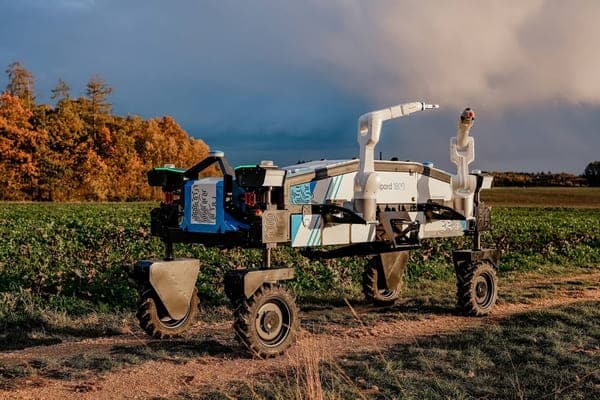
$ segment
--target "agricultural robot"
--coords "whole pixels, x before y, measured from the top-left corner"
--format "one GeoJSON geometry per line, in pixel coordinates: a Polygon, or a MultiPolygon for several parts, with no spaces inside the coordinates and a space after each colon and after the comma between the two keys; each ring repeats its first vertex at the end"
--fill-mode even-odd
{"type": "Polygon", "coordinates": [[[160,238],[165,244],[165,259],[136,262],[132,275],[143,287],[137,316],[141,327],[153,337],[169,337],[183,332],[194,320],[198,312],[198,297],[195,285],[200,266],[199,260],[175,258],[173,243],[195,243],[223,248],[242,247],[263,249],[262,268],[232,270],[225,276],[225,292],[233,304],[236,336],[255,356],[268,357],[281,354],[294,342],[299,324],[298,310],[293,296],[280,282],[294,278],[294,269],[272,267],[271,250],[278,246],[290,246],[302,249],[305,256],[316,259],[350,256],[371,256],[364,269],[363,290],[367,300],[380,305],[392,304],[398,298],[410,250],[418,249],[424,239],[472,236],[472,248],[454,251],[453,258],[457,281],[458,306],[466,315],[481,316],[489,313],[496,303],[498,256],[497,250],[481,248],[480,232],[490,229],[490,211],[480,200],[480,190],[491,187],[492,177],[467,169],[474,158],[474,140],[469,135],[475,113],[467,107],[459,118],[457,134],[450,142],[450,157],[458,172],[454,175],[436,168],[430,163],[376,160],[374,154],[383,122],[425,110],[437,109],[439,105],[411,102],[364,114],[358,120],[359,159],[315,161],[279,168],[269,161],[231,168],[222,152],[213,152],[190,169],[178,169],[171,166],[156,168],[148,172],[148,184],[162,188],[164,199],[151,213],[151,234],[160,238]],[[201,177],[201,173],[215,164],[220,168],[221,177],[201,177]]]}

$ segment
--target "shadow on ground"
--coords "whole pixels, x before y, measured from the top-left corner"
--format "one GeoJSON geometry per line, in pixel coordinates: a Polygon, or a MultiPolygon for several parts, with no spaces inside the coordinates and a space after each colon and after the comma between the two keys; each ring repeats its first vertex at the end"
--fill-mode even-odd
{"type": "Polygon", "coordinates": [[[85,351],[59,358],[38,358],[11,365],[0,364],[0,389],[12,389],[23,386],[23,382],[30,377],[57,379],[68,381],[86,379],[100,374],[117,370],[124,367],[141,364],[147,361],[158,361],[179,364],[185,363],[197,357],[209,355],[214,357],[239,358],[248,358],[247,354],[238,344],[233,342],[225,344],[213,339],[204,340],[174,339],[173,340],[153,341],[131,345],[117,345],[108,347],[90,346],[85,351]]]}
{"type": "Polygon", "coordinates": [[[20,316],[15,318],[9,318],[5,319],[0,322],[0,351],[18,350],[33,346],[50,345],[60,343],[66,339],[79,339],[112,336],[117,335],[121,333],[115,326],[109,326],[104,322],[81,324],[79,323],[75,326],[70,325],[68,320],[59,325],[50,322],[40,316],[20,316]]]}

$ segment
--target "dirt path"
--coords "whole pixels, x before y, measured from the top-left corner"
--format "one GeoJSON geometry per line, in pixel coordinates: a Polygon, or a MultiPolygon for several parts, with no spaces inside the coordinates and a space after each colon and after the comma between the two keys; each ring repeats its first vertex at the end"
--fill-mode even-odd
{"type": "MultiPolygon", "coordinates": [[[[80,379],[65,379],[34,376],[24,379],[18,390],[0,392],[0,398],[11,399],[53,399],[57,398],[84,399],[146,398],[175,395],[182,390],[188,390],[205,385],[220,387],[233,380],[251,380],[254,376],[272,373],[293,367],[309,353],[311,357],[334,358],[357,352],[383,350],[388,346],[401,343],[413,343],[430,336],[450,334],[488,324],[492,324],[517,314],[585,301],[600,301],[600,282],[578,289],[555,293],[551,297],[532,300],[527,304],[499,304],[491,316],[484,318],[470,318],[458,316],[451,313],[421,314],[418,319],[409,318],[403,313],[394,314],[394,319],[374,320],[364,324],[359,322],[372,309],[364,307],[349,311],[348,307],[342,311],[356,316],[352,327],[342,323],[324,322],[326,328],[314,333],[303,330],[301,340],[285,356],[271,360],[256,360],[247,358],[239,346],[234,342],[230,322],[214,324],[197,324],[191,333],[193,338],[161,343],[166,348],[170,345],[183,348],[181,352],[166,352],[163,357],[155,357],[137,365],[131,365],[98,374],[88,374],[80,379]],[[201,347],[191,354],[185,352],[192,347],[201,347]],[[209,349],[203,353],[202,345],[209,349]]],[[[128,349],[140,352],[154,344],[145,338],[131,334],[108,338],[99,338],[31,348],[0,354],[0,363],[25,363],[46,359],[84,356],[92,354],[111,354],[117,349],[128,349]]],[[[600,281],[600,273],[581,276],[570,276],[545,279],[543,283],[557,283],[571,281],[585,277],[586,281],[600,281]]]]}

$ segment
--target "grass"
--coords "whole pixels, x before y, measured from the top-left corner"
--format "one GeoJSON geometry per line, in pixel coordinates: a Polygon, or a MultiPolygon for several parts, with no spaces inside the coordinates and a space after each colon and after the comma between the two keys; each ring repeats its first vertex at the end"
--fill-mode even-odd
{"type": "Polygon", "coordinates": [[[501,207],[545,207],[588,208],[600,208],[600,188],[596,187],[566,188],[568,187],[495,187],[491,190],[486,190],[482,191],[482,199],[489,205],[501,207]]]}
{"type": "MultiPolygon", "coordinates": [[[[304,367],[294,366],[281,374],[251,382],[234,382],[227,387],[180,392],[178,399],[345,399],[349,398],[384,399],[588,399],[600,398],[600,368],[598,361],[600,354],[600,302],[589,302],[518,315],[493,324],[455,334],[422,339],[415,343],[395,345],[380,352],[356,353],[314,366],[314,357],[304,362],[304,367]],[[316,390],[311,396],[307,390],[316,390]]],[[[316,352],[316,346],[301,351],[308,356],[316,352]]]]}
{"type": "Polygon", "coordinates": [[[346,361],[341,362],[342,368],[356,375],[364,376],[369,385],[375,385],[380,389],[382,398],[397,396],[408,398],[553,398],[557,397],[588,398],[591,393],[599,394],[600,374],[597,363],[600,329],[597,322],[600,318],[599,303],[589,303],[580,305],[531,313],[509,319],[496,326],[490,326],[447,337],[442,337],[420,342],[418,346],[410,345],[398,345],[385,352],[386,363],[373,354],[359,354],[346,361]]]}
{"type": "MultiPolygon", "coordinates": [[[[541,381],[548,379],[561,383],[556,389],[564,389],[566,380],[554,380],[555,371],[542,371],[544,362],[553,365],[570,361],[565,365],[573,375],[597,384],[598,376],[585,377],[590,365],[599,358],[600,332],[600,303],[575,305],[513,317],[497,325],[491,324],[456,335],[420,339],[417,343],[392,347],[381,352],[353,354],[330,361],[326,360],[315,336],[337,326],[370,328],[386,322],[426,319],[438,314],[447,315],[454,313],[454,283],[446,281],[423,281],[407,285],[400,302],[394,306],[382,308],[365,307],[361,300],[354,299],[352,304],[361,319],[342,301],[333,304],[326,300],[313,299],[309,304],[301,303],[302,323],[306,338],[299,346],[303,346],[291,363],[292,367],[278,375],[258,378],[256,382],[231,383],[227,386],[180,393],[178,398],[253,398],[258,399],[283,398],[304,399],[306,393],[312,393],[312,398],[342,399],[347,398],[459,398],[481,397],[502,398],[518,397],[515,389],[500,389],[514,373],[507,355],[511,356],[527,398],[535,398],[544,390],[551,390],[540,383],[531,393],[528,374],[535,371],[541,381]],[[557,352],[537,357],[557,347],[562,346],[557,352]],[[576,354],[568,359],[568,349],[576,354]],[[524,351],[529,348],[532,358],[524,351]]],[[[99,374],[116,371],[152,360],[183,364],[202,356],[225,358],[246,358],[246,352],[233,338],[229,330],[193,332],[180,339],[161,341],[150,340],[135,326],[128,325],[135,318],[128,312],[112,316],[103,314],[71,317],[63,313],[50,312],[28,321],[15,322],[12,338],[22,337],[20,347],[80,340],[84,338],[129,333],[130,342],[82,347],[80,352],[32,358],[21,363],[0,363],[0,390],[34,384],[39,377],[81,382],[99,374]]],[[[526,303],[541,297],[550,298],[559,294],[577,295],[581,290],[598,289],[597,269],[578,269],[554,266],[540,272],[508,272],[501,275],[501,298],[503,303],[526,303]],[[557,273],[577,274],[577,278],[563,280],[557,273]]],[[[216,321],[225,322],[230,320],[232,314],[224,314],[218,305],[216,321]]],[[[574,399],[589,382],[569,390],[574,399]]],[[[5,338],[4,350],[18,347],[5,338]]],[[[212,307],[204,310],[211,315],[212,307]]]]}
{"type": "Polygon", "coordinates": [[[0,351],[17,350],[28,347],[54,344],[75,339],[89,338],[105,336],[114,336],[122,333],[125,321],[131,321],[132,316],[130,312],[116,310],[109,312],[90,311],[85,313],[72,314],[34,300],[30,293],[24,292],[19,299],[18,294],[4,294],[4,302],[0,303],[3,307],[0,322],[0,351]]]}

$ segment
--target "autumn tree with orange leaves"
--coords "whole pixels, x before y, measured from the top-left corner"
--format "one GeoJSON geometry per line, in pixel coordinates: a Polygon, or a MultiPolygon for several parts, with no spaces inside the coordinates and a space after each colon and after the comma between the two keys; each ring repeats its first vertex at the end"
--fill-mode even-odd
{"type": "Polygon", "coordinates": [[[0,97],[0,161],[0,186],[3,200],[20,200],[32,198],[36,193],[39,176],[39,165],[36,156],[41,153],[46,141],[46,132],[34,130],[29,120],[33,113],[25,107],[20,98],[5,92],[0,97]]]}
{"type": "Polygon", "coordinates": [[[7,70],[9,81],[6,91],[0,95],[0,200],[71,201],[123,201],[151,199],[157,196],[157,192],[147,185],[146,174],[152,167],[169,163],[184,167],[190,167],[208,155],[208,147],[202,140],[191,138],[177,123],[173,118],[167,116],[145,120],[137,116],[122,117],[112,114],[108,97],[114,90],[99,76],[92,77],[86,87],[86,96],[75,98],[71,96],[69,84],[60,79],[51,96],[58,102],[53,106],[35,103],[33,74],[26,70],[21,62],[15,62],[7,70]],[[17,67],[17,73],[9,73],[17,67]]]}

